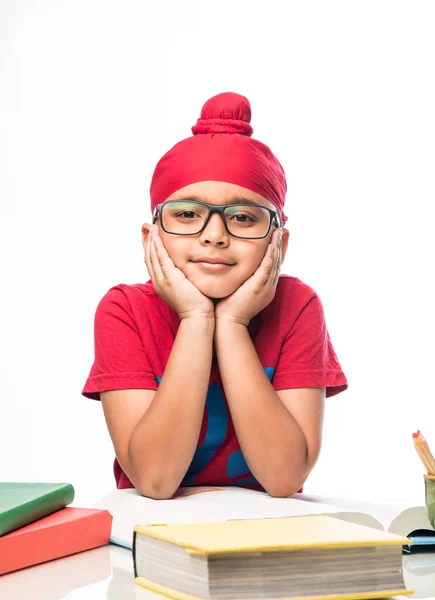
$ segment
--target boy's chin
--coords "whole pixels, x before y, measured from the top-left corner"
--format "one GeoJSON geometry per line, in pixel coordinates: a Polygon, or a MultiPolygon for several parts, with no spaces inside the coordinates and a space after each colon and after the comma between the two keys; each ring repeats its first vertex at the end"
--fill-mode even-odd
{"type": "Polygon", "coordinates": [[[197,285],[196,286],[202,294],[214,300],[219,300],[224,298],[232,294],[236,290],[238,286],[231,285],[224,285],[216,283],[197,285]]]}

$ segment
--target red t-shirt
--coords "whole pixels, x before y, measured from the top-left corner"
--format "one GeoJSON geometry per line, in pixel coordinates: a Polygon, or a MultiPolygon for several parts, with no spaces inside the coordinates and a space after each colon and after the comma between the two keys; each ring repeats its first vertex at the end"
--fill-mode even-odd
{"type": "MultiPolygon", "coordinates": [[[[180,320],[177,314],[155,293],[152,283],[129,285],[121,284],[110,289],[100,301],[95,313],[95,359],[82,393],[85,397],[99,400],[101,391],[125,389],[157,389],[163,375],[176,335],[180,320]]],[[[321,302],[312,288],[295,277],[281,275],[273,301],[250,322],[248,329],[260,361],[275,390],[291,388],[325,387],[327,398],[344,391],[348,385],[333,348],[326,326],[321,302]]],[[[202,426],[195,455],[181,485],[239,485],[261,490],[260,485],[251,474],[241,451],[231,418],[217,364],[214,359],[202,426]]],[[[114,473],[118,489],[134,487],[115,458],[114,473]]]]}

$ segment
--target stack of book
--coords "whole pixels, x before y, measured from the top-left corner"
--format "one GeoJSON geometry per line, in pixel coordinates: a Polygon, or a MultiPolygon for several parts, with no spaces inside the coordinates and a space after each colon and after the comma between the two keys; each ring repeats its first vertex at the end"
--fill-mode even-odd
{"type": "Polygon", "coordinates": [[[266,598],[293,600],[358,600],[411,594],[404,581],[402,549],[412,543],[406,535],[384,531],[390,529],[408,531],[410,520],[399,518],[400,525],[390,526],[387,517],[383,524],[367,512],[361,512],[338,501],[336,506],[322,503],[302,493],[286,499],[273,498],[262,492],[237,488],[181,488],[173,499],[155,500],[143,497],[135,489],[113,490],[97,503],[97,507],[108,509],[113,517],[111,542],[132,549],[135,583],[163,596],[179,600],[262,600],[266,598]]]}
{"type": "Polygon", "coordinates": [[[41,563],[73,554],[108,544],[111,532],[112,516],[107,510],[94,508],[82,508],[68,506],[74,501],[74,487],[68,483],[48,483],[0,482],[0,575],[41,563]]]}
{"type": "Polygon", "coordinates": [[[402,545],[406,540],[396,535],[331,517],[311,516],[174,525],[136,526],[134,530],[133,551],[135,582],[163,596],[179,600],[247,600],[272,598],[286,600],[360,600],[368,598],[382,598],[413,593],[405,585],[402,568],[402,545]]]}

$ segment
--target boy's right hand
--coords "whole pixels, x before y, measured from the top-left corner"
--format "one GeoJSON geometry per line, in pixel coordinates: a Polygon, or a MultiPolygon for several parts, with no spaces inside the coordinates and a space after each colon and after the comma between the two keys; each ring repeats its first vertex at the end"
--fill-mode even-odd
{"type": "Polygon", "coordinates": [[[156,293],[179,315],[180,320],[195,317],[204,317],[214,319],[214,305],[211,299],[202,294],[186,277],[182,271],[175,266],[163,244],[158,232],[158,228],[154,224],[148,237],[145,256],[146,265],[156,293]]]}

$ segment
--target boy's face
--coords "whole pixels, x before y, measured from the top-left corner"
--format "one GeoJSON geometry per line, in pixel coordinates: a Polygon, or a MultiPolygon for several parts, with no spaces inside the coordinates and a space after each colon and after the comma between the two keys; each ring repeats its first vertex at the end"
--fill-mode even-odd
{"type": "MultiPolygon", "coordinates": [[[[227,297],[242,285],[257,269],[263,258],[276,226],[272,223],[271,229],[267,237],[262,239],[241,239],[228,234],[220,214],[213,213],[204,231],[194,235],[176,235],[165,233],[157,219],[156,224],[159,228],[159,234],[168,253],[174,263],[197,288],[206,296],[217,299],[227,297]],[[211,265],[205,261],[210,258],[219,259],[227,263],[225,266],[211,265]]],[[[244,200],[275,210],[275,206],[258,194],[238,185],[214,181],[205,181],[189,185],[173,193],[167,200],[185,200],[192,199],[216,205],[239,204],[244,200]]],[[[282,261],[288,245],[289,233],[284,228],[282,242],[282,261]]],[[[150,228],[150,224],[144,224],[142,228],[143,245],[145,249],[150,228]]]]}

